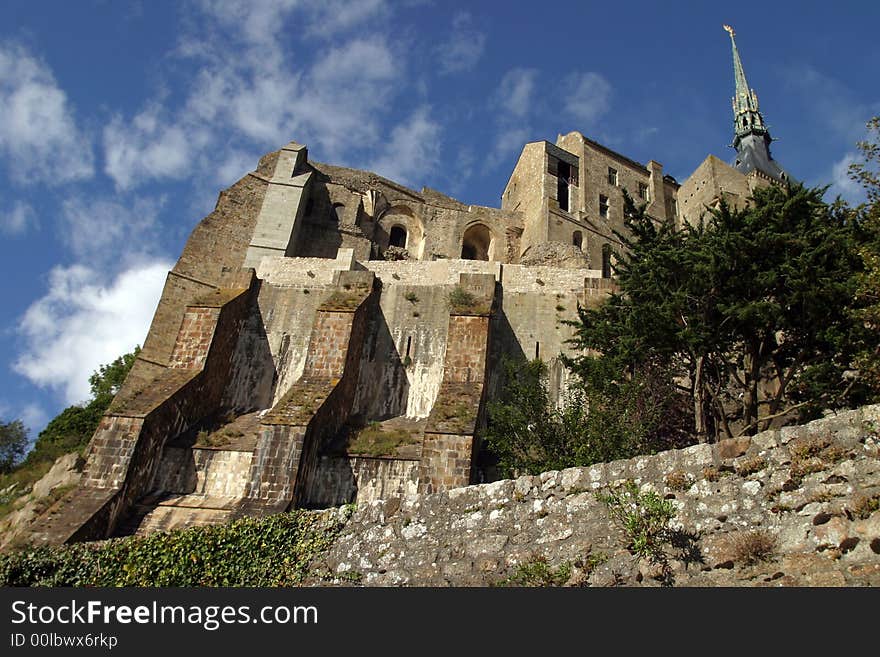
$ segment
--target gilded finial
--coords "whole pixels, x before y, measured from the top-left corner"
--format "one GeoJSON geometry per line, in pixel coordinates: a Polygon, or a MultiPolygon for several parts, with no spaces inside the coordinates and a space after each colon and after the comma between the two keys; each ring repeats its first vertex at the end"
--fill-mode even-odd
{"type": "Polygon", "coordinates": [[[735,32],[733,28],[727,24],[723,24],[723,29],[729,33],[731,37],[735,37],[735,32]]]}

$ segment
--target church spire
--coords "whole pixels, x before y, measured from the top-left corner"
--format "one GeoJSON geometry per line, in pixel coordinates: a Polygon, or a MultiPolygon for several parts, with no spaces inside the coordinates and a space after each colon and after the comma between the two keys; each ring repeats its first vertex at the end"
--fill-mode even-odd
{"type": "Polygon", "coordinates": [[[777,180],[786,180],[787,176],[782,168],[773,160],[768,147],[772,140],[759,108],[757,94],[748,85],[745,73],[735,39],[735,31],[730,25],[723,25],[724,29],[728,32],[731,40],[735,85],[735,94],[732,100],[734,119],[734,136],[733,146],[738,153],[734,167],[745,174],[756,169],[777,180]]]}

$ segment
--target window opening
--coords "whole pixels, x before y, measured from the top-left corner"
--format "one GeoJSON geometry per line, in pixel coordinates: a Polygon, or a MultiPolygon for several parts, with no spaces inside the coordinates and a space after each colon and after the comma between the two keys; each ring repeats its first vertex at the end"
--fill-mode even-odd
{"type": "Polygon", "coordinates": [[[391,228],[389,236],[389,246],[405,248],[407,240],[407,232],[403,227],[396,225],[391,228]]]}

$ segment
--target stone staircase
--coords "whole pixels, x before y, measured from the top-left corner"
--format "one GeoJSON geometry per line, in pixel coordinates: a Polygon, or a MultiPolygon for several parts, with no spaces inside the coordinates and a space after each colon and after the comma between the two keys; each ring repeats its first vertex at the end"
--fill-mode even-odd
{"type": "Polygon", "coordinates": [[[259,415],[254,411],[210,430],[192,431],[172,441],[165,447],[152,492],[138,501],[116,530],[115,536],[143,535],[157,531],[166,531],[178,528],[226,522],[243,496],[247,475],[250,469],[259,427],[259,415]]]}

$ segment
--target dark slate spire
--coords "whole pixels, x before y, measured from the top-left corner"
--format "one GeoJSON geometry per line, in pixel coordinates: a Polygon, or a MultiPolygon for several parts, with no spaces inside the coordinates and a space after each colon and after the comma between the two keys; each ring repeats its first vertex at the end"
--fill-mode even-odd
{"type": "Polygon", "coordinates": [[[734,167],[742,173],[747,173],[757,170],[777,180],[788,180],[788,175],[771,156],[769,147],[772,140],[759,108],[757,94],[748,85],[735,40],[735,33],[732,27],[724,24],[724,28],[729,34],[731,39],[736,90],[733,98],[734,126],[735,137],[732,146],[738,151],[734,167]]]}

